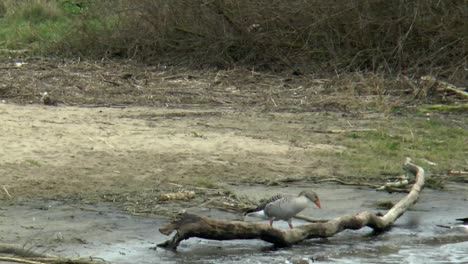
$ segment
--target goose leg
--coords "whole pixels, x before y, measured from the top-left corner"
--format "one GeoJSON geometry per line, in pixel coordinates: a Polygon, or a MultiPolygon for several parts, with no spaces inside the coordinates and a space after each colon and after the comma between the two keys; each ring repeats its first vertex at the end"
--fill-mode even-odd
{"type": "Polygon", "coordinates": [[[273,226],[273,221],[275,220],[271,219],[269,221],[270,226],[273,227],[272,224],[273,226]]]}
{"type": "Polygon", "coordinates": [[[290,219],[288,220],[288,224],[290,228],[290,229],[294,229],[292,222],[292,220],[290,219]]]}

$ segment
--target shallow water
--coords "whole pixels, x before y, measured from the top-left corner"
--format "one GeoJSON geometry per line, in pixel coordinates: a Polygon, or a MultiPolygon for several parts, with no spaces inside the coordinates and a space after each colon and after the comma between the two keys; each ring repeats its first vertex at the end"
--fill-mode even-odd
{"type": "MultiPolygon", "coordinates": [[[[167,223],[163,220],[129,215],[104,206],[82,205],[71,205],[51,201],[8,205],[4,201],[0,206],[0,238],[3,243],[17,243],[40,252],[69,257],[89,256],[103,259],[116,263],[274,263],[446,263],[468,263],[468,233],[455,230],[436,227],[436,224],[449,225],[455,223],[454,219],[468,216],[466,190],[434,191],[425,188],[418,203],[401,217],[390,231],[377,236],[373,235],[369,227],[355,231],[347,230],[328,239],[316,239],[307,241],[289,248],[275,248],[266,242],[255,240],[211,241],[193,238],[182,242],[176,253],[159,248],[155,250],[149,249],[168,238],[158,232],[158,228],[167,223]]],[[[318,191],[324,209],[308,208],[302,214],[315,218],[331,218],[350,213],[357,213],[366,210],[378,211],[373,206],[374,202],[388,200],[397,201],[405,194],[389,194],[368,189],[331,185],[307,186],[318,191]]],[[[305,186],[284,188],[246,187],[232,189],[237,193],[258,199],[275,192],[285,192],[296,193],[305,186]]],[[[214,210],[198,209],[197,213],[202,213],[218,218],[234,219],[238,216],[214,210]]],[[[275,227],[288,229],[286,222],[275,222],[275,227]]],[[[301,220],[294,220],[295,225],[303,224],[301,220]]],[[[248,221],[259,221],[253,218],[248,221]]]]}

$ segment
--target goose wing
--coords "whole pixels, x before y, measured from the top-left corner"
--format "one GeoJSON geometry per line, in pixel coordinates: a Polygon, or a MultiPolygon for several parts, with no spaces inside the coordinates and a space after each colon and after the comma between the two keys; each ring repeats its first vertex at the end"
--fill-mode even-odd
{"type": "Polygon", "coordinates": [[[303,197],[299,197],[287,196],[282,199],[272,202],[267,205],[264,210],[266,216],[287,221],[303,210],[307,207],[308,202],[307,198],[303,197]]]}
{"type": "Polygon", "coordinates": [[[284,198],[285,196],[281,194],[277,194],[269,198],[259,205],[256,208],[247,210],[244,214],[245,215],[249,214],[250,213],[256,212],[264,210],[267,205],[271,203],[275,202],[284,198]]]}

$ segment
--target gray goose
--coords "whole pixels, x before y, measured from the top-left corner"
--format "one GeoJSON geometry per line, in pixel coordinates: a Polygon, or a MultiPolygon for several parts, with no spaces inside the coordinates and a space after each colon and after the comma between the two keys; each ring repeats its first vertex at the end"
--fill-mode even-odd
{"type": "Polygon", "coordinates": [[[278,194],[268,199],[264,202],[255,208],[247,211],[243,214],[246,216],[255,216],[270,220],[269,221],[270,226],[273,226],[273,222],[279,220],[287,221],[290,228],[293,229],[292,218],[300,212],[304,210],[309,204],[311,202],[315,203],[317,207],[321,208],[320,201],[318,196],[315,192],[306,190],[301,192],[296,196],[290,195],[286,195],[278,194]]]}

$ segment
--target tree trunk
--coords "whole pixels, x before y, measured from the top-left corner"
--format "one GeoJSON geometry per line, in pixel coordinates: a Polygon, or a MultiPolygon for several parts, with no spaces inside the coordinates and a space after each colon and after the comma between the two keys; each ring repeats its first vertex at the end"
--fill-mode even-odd
{"type": "Polygon", "coordinates": [[[409,194],[392,207],[386,214],[382,216],[367,211],[357,214],[342,216],[323,223],[314,223],[303,225],[291,230],[282,230],[274,228],[264,223],[257,223],[238,221],[228,221],[212,219],[207,217],[188,213],[181,214],[180,218],[167,225],[158,229],[162,234],[169,235],[174,231],[178,232],[170,239],[157,246],[170,249],[176,249],[179,244],[184,240],[193,237],[215,240],[250,239],[260,239],[280,247],[289,246],[300,242],[306,239],[330,237],[346,229],[357,230],[367,226],[377,231],[384,231],[390,228],[393,224],[409,207],[417,202],[419,195],[424,185],[424,169],[411,163],[409,157],[402,167],[416,176],[416,181],[409,194]]]}

